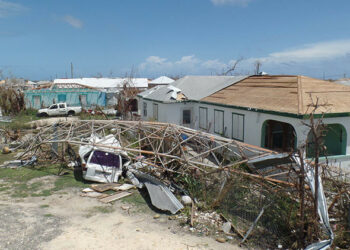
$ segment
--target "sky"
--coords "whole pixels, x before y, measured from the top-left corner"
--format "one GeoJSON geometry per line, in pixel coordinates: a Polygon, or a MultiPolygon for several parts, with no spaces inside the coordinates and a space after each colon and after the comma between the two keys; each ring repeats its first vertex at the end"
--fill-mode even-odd
{"type": "Polygon", "coordinates": [[[175,76],[194,75],[215,75],[222,74],[239,60],[236,68],[233,74],[253,74],[257,60],[261,65],[260,70],[270,74],[284,74],[303,75],[320,78],[335,79],[350,76],[350,0],[344,0],[109,0],[0,0],[0,70],[2,77],[20,77],[32,80],[44,80],[71,76],[71,63],[73,63],[73,77],[92,77],[96,76],[115,77],[130,75],[141,77],[155,78],[161,75],[175,76]]]}

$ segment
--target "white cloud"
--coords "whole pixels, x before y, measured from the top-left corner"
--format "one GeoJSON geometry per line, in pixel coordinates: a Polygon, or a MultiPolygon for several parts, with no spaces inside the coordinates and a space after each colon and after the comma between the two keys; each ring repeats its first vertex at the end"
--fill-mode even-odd
{"type": "Polygon", "coordinates": [[[78,28],[79,29],[83,27],[83,22],[80,20],[70,15],[67,15],[63,17],[63,21],[75,28],[78,28]]]}
{"type": "Polygon", "coordinates": [[[197,65],[200,61],[200,60],[193,55],[188,55],[190,56],[184,56],[179,59],[181,60],[176,61],[175,64],[181,66],[193,67],[197,65]]]}
{"type": "Polygon", "coordinates": [[[146,58],[145,62],[141,63],[139,67],[141,71],[142,70],[150,72],[163,72],[168,71],[172,68],[173,64],[173,63],[168,61],[166,58],[162,58],[158,56],[148,56],[150,57],[146,58]]]}
{"type": "Polygon", "coordinates": [[[350,40],[335,40],[337,41],[322,42],[310,44],[305,45],[300,48],[288,49],[284,51],[271,53],[266,57],[258,58],[264,62],[284,63],[293,62],[302,62],[320,60],[328,60],[333,59],[339,57],[345,56],[350,53],[350,40]]]}
{"type": "Polygon", "coordinates": [[[157,56],[151,56],[149,57],[145,60],[149,63],[161,64],[165,63],[167,59],[165,58],[161,58],[157,56]]]}
{"type": "Polygon", "coordinates": [[[163,73],[172,74],[202,74],[205,72],[211,74],[216,74],[221,72],[230,65],[225,63],[217,59],[209,60],[203,60],[198,58],[194,55],[188,55],[186,56],[182,56],[180,59],[171,61],[166,58],[162,58],[157,56],[152,56],[148,57],[145,61],[138,66],[140,70],[148,73],[159,74],[163,73]]]}
{"type": "MultiPolygon", "coordinates": [[[[345,65],[348,65],[350,58],[350,40],[337,40],[331,41],[308,44],[295,48],[288,49],[281,51],[273,52],[263,57],[252,57],[244,59],[238,63],[237,67],[233,74],[252,74],[255,68],[253,64],[258,60],[262,63],[261,70],[265,71],[271,74],[302,74],[306,75],[315,74],[318,76],[325,71],[330,75],[332,71],[335,74],[349,72],[345,65]]],[[[210,74],[219,74],[224,72],[235,64],[235,60],[224,61],[217,59],[201,59],[192,54],[181,58],[172,60],[155,56],[148,57],[139,67],[143,73],[160,74],[210,74]]]]}
{"type": "Polygon", "coordinates": [[[212,3],[217,6],[224,5],[232,5],[245,7],[253,0],[211,0],[212,3]]]}
{"type": "Polygon", "coordinates": [[[23,11],[27,9],[26,8],[20,4],[10,2],[2,0],[0,0],[0,18],[4,18],[9,16],[18,14],[23,11]]]}

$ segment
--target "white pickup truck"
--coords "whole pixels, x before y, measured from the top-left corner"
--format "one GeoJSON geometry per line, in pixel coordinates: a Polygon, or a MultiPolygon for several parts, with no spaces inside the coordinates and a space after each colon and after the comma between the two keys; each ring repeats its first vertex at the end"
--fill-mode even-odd
{"type": "Polygon", "coordinates": [[[41,117],[56,116],[72,116],[81,112],[83,108],[79,107],[70,107],[65,103],[56,103],[58,104],[54,104],[47,108],[38,110],[37,116],[41,117]]]}

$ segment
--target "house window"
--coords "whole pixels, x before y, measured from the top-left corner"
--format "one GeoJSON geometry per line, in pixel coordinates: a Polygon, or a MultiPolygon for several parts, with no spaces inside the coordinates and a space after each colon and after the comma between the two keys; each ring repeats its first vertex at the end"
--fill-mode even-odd
{"type": "Polygon", "coordinates": [[[183,110],[183,124],[191,124],[191,110],[183,110]]]}
{"type": "Polygon", "coordinates": [[[244,115],[235,113],[232,113],[232,138],[240,141],[244,141],[244,115]]]}
{"type": "Polygon", "coordinates": [[[147,103],[145,102],[143,102],[143,116],[146,117],[147,117],[147,103]]]}
{"type": "Polygon", "coordinates": [[[224,133],[224,111],[220,110],[214,110],[214,132],[218,134],[223,135],[224,133]]]}
{"type": "Polygon", "coordinates": [[[208,112],[207,108],[201,107],[199,107],[199,128],[207,130],[208,116],[208,112]]]}
{"type": "Polygon", "coordinates": [[[153,103],[153,119],[157,121],[158,121],[158,104],[153,103]]]}
{"type": "Polygon", "coordinates": [[[66,94],[59,94],[58,96],[58,100],[59,104],[61,102],[66,102],[66,94]]]}

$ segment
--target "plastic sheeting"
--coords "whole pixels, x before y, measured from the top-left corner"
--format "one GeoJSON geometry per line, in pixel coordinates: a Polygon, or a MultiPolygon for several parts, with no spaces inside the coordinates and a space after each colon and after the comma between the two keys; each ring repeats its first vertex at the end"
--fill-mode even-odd
{"type": "MultiPolygon", "coordinates": [[[[324,193],[322,181],[320,176],[317,176],[319,184],[317,194],[318,199],[317,202],[318,213],[321,220],[321,223],[324,227],[329,236],[329,240],[324,240],[310,245],[305,248],[307,250],[321,250],[328,249],[332,244],[334,239],[334,235],[330,225],[326,200],[324,193]]],[[[315,197],[315,177],[314,168],[307,162],[303,158],[306,176],[306,180],[311,190],[314,197],[315,197]]],[[[293,158],[298,166],[301,167],[300,157],[294,154],[293,158]]]]}

